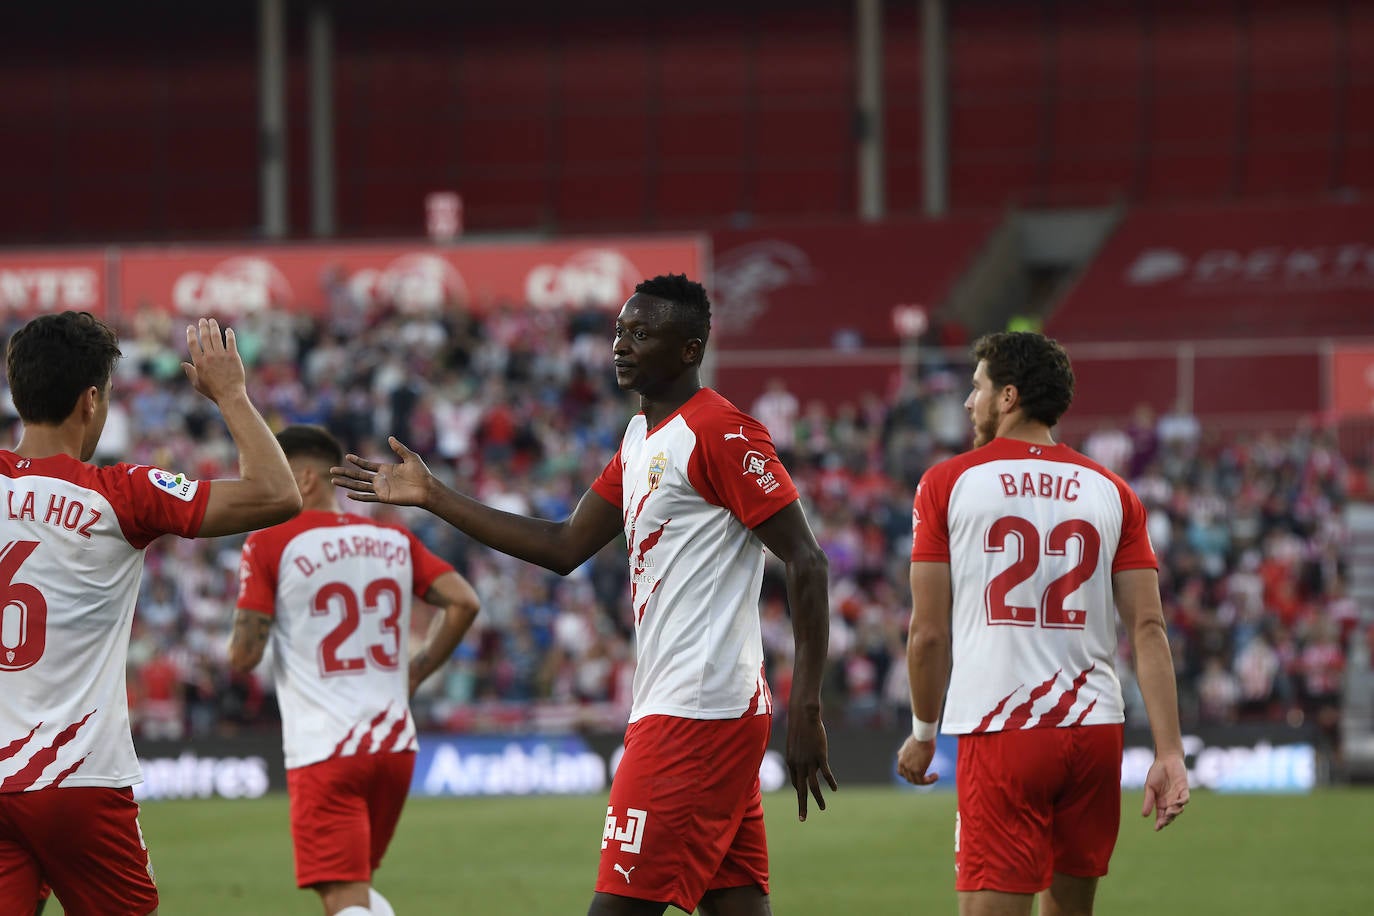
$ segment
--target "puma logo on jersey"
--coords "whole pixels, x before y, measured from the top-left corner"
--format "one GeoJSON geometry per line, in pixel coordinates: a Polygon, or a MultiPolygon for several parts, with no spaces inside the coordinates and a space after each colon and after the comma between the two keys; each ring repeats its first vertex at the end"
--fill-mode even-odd
{"type": "Polygon", "coordinates": [[[632,866],[628,869],[623,868],[619,863],[613,863],[613,869],[624,876],[628,886],[631,880],[631,873],[638,866],[632,866]]]}
{"type": "Polygon", "coordinates": [[[743,434],[742,426],[739,427],[739,432],[735,433],[726,433],[723,437],[725,441],[729,441],[733,439],[739,439],[745,441],[750,441],[747,436],[743,434]]]}

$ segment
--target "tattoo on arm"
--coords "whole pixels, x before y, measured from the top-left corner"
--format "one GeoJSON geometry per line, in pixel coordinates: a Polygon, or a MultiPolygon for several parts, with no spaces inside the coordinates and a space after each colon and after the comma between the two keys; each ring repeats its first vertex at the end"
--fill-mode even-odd
{"type": "Polygon", "coordinates": [[[251,667],[261,660],[269,635],[273,619],[265,614],[240,610],[235,615],[231,640],[231,656],[251,667]]]}

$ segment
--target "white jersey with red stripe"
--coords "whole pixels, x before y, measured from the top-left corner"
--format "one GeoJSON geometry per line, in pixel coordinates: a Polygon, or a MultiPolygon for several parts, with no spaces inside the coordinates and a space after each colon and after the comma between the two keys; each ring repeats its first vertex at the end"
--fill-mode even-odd
{"type": "Polygon", "coordinates": [[[797,489],[779,460],[765,427],[710,389],[702,389],[652,430],[641,412],[630,420],[620,447],[592,488],[622,510],[629,554],[630,594],[636,633],[636,662],[630,723],[655,713],[694,719],[723,719],[771,712],[772,700],[764,673],[758,603],[764,566],[763,545],[752,529],[798,498],[797,489]]]}
{"type": "Polygon", "coordinates": [[[127,787],[142,781],[130,731],[125,672],[131,626],[143,571],[144,548],[165,532],[191,537],[200,529],[211,485],[145,465],[121,464],[100,468],[66,455],[30,459],[0,450],[0,672],[0,794],[64,786],[127,787]]]}
{"type": "Polygon", "coordinates": [[[1123,570],[1158,567],[1148,536],[1144,506],[1121,478],[1066,446],[1002,439],[933,466],[922,478],[913,505],[913,561],[949,563],[953,595],[952,619],[953,663],[941,730],[953,734],[1123,722],[1124,712],[1120,684],[1114,670],[1116,635],[1112,575],[1123,570]]]}
{"type": "Polygon", "coordinates": [[[283,744],[286,767],[295,768],[335,757],[417,749],[416,731],[408,706],[409,631],[413,596],[423,597],[436,578],[453,569],[400,526],[380,523],[356,514],[307,510],[288,522],[249,535],[241,556],[238,607],[275,617],[271,640],[274,679],[283,723],[283,744]]]}

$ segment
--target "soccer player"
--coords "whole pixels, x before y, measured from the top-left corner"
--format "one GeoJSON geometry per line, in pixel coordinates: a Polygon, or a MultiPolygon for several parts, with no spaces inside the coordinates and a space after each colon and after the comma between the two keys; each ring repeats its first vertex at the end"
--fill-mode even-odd
{"type": "Polygon", "coordinates": [[[629,422],[620,447],[567,520],[555,522],[501,512],[456,493],[434,478],[419,457],[394,438],[390,442],[401,463],[385,465],[350,455],[349,466],[335,469],[334,481],[360,500],[421,506],[495,549],[565,575],[575,569],[623,531],[627,541],[637,660],[625,752],[611,787],[591,915],[664,913],[668,905],[713,916],[769,914],[768,861],[758,774],[771,724],[772,698],[764,674],[758,605],[766,546],[784,563],[796,645],[796,662],[787,718],[786,758],[803,822],[809,790],[824,810],[821,777],[834,789],[821,715],[820,686],[828,639],[827,563],[764,427],[700,382],[700,367],[710,328],[710,304],[703,287],[679,274],[642,281],[615,320],[613,359],[618,386],[638,393],[641,410],[629,422]]]}
{"type": "Polygon", "coordinates": [[[124,671],[146,546],[163,534],[208,538],[280,523],[300,510],[300,498],[285,457],[245,391],[245,372],[231,329],[222,334],[212,318],[186,328],[190,361],[182,365],[195,390],[217,405],[240,454],[240,478],[205,482],[142,464],[90,465],[109,407],[113,368],[121,354],[114,331],[86,312],[64,312],[36,317],[10,337],[6,373],[24,431],[14,451],[0,451],[0,761],[0,913],[33,913],[45,878],[67,914],[156,913],[158,896],[131,789],[141,778],[129,727],[124,671]]]}
{"type": "Polygon", "coordinates": [[[1157,755],[1146,782],[1144,814],[1154,811],[1156,831],[1175,820],[1189,800],[1172,663],[1160,602],[1157,563],[1146,532],[1146,513],[1139,499],[1118,476],[1053,439],[1052,430],[1073,399],[1074,376],[1062,346],[1034,332],[992,334],[975,342],[973,388],[965,403],[975,434],[973,450],[937,464],[924,474],[913,501],[912,608],[908,648],[914,731],[899,750],[898,772],[913,784],[928,785],[939,777],[928,772],[943,704],[943,732],[960,736],[957,755],[956,884],[962,916],[1028,915],[1037,892],[1042,916],[1091,914],[1098,877],[1105,875],[1118,832],[1124,711],[1121,690],[1113,667],[1116,607],[1130,637],[1157,755]]]}
{"type": "Polygon", "coordinates": [[[370,885],[395,830],[410,786],[418,741],[408,702],[418,686],[449,658],[479,612],[478,597],[468,581],[403,528],[340,511],[328,471],[344,459],[339,441],[321,427],[296,425],[277,434],[302,496],[305,511],[286,523],[249,535],[241,557],[239,595],[229,650],[230,666],[244,673],[259,665],[271,637],[275,682],[281,711],[297,884],[317,891],[328,916],[392,913],[389,903],[370,885]],[[408,650],[413,594],[438,608],[425,643],[412,655],[408,650]]]}

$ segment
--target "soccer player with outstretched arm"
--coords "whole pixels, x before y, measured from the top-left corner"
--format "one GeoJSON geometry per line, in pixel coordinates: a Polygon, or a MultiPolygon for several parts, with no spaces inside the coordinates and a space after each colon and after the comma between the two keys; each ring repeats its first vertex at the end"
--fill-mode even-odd
{"type": "Polygon", "coordinates": [[[821,714],[820,687],[828,637],[828,564],[804,516],[797,493],[763,426],[700,382],[700,367],[710,328],[710,303],[703,288],[680,274],[640,282],[615,321],[612,356],[619,387],[638,393],[641,411],[630,420],[620,446],[568,519],[555,522],[501,512],[453,491],[435,479],[417,455],[392,438],[400,464],[382,464],[354,456],[333,477],[355,499],[422,506],[492,548],[567,575],[622,532],[626,536],[637,664],[624,755],[611,787],[591,916],[662,914],[668,905],[712,916],[762,916],[769,913],[768,859],[758,774],[768,739],[774,704],[764,673],[758,606],[766,547],[784,563],[796,645],[796,663],[787,719],[786,759],[803,821],[809,791],[823,810],[821,778],[834,788],[821,714]]]}

